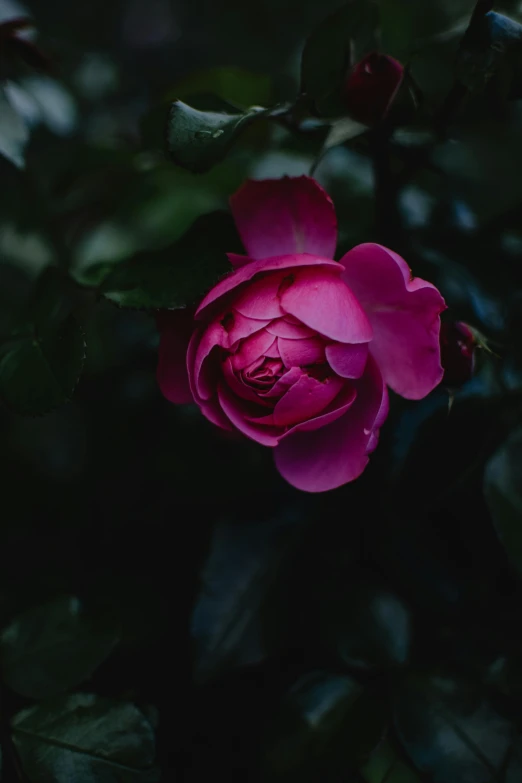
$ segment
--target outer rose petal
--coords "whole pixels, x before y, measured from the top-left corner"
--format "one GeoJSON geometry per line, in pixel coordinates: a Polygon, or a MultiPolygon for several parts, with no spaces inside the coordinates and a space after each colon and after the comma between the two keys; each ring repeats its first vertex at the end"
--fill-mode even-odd
{"type": "MultiPolygon", "coordinates": [[[[276,465],[282,476],[296,488],[310,492],[321,492],[336,488],[355,479],[362,473],[368,462],[368,454],[374,444],[374,432],[383,422],[387,409],[387,390],[375,361],[370,357],[363,377],[355,383],[357,394],[354,404],[337,420],[313,431],[306,431],[306,422],[302,427],[303,431],[297,431],[282,439],[274,452],[276,465]]],[[[300,424],[295,429],[300,430],[300,424]]]]}
{"type": "Polygon", "coordinates": [[[440,329],[440,314],[445,308],[444,300],[436,288],[431,284],[420,279],[411,279],[409,267],[401,257],[384,247],[374,244],[362,244],[349,251],[340,262],[346,270],[342,277],[354,292],[366,312],[374,330],[374,338],[370,345],[370,351],[377,361],[386,383],[397,393],[408,399],[421,399],[441,382],[443,372],[440,361],[439,333],[440,329]]]}
{"type": "Polygon", "coordinates": [[[193,402],[193,396],[190,390],[186,364],[186,358],[188,346],[194,327],[194,311],[190,310],[162,311],[157,318],[157,322],[160,333],[160,342],[158,356],[157,379],[162,394],[171,402],[177,404],[184,404],[193,402]]]}
{"type": "Polygon", "coordinates": [[[306,253],[333,258],[337,239],[337,223],[334,206],[330,198],[315,180],[305,176],[299,177],[257,181],[249,180],[230,198],[230,206],[243,243],[250,256],[256,260],[283,254],[306,253]]]}
{"type": "Polygon", "coordinates": [[[225,383],[221,382],[218,387],[218,398],[222,409],[232,424],[241,432],[248,437],[266,446],[273,447],[277,445],[279,432],[277,428],[257,426],[251,420],[247,420],[247,416],[251,416],[255,409],[245,401],[241,400],[232,393],[225,383]]]}
{"type": "Polygon", "coordinates": [[[331,368],[341,377],[354,379],[361,377],[364,371],[368,355],[368,344],[364,343],[351,345],[340,343],[336,343],[327,346],[325,351],[327,360],[331,368]]]}
{"type": "Polygon", "coordinates": [[[189,344],[187,355],[187,367],[191,392],[197,401],[210,399],[215,393],[215,380],[209,372],[208,357],[216,346],[226,346],[228,341],[226,331],[219,322],[213,322],[202,333],[200,329],[194,333],[189,344]]]}
{"type": "Polygon", "coordinates": [[[340,264],[329,259],[307,254],[294,255],[282,255],[251,262],[231,272],[219,282],[214,287],[203,299],[196,312],[196,319],[202,319],[208,316],[210,312],[215,313],[225,308],[230,302],[230,294],[241,285],[248,282],[257,274],[276,270],[312,266],[330,267],[339,275],[344,271],[340,264]]]}
{"type": "Polygon", "coordinates": [[[291,275],[296,279],[281,295],[281,305],[284,311],[297,318],[304,324],[330,339],[346,343],[359,343],[368,342],[372,337],[372,329],[367,317],[356,298],[346,284],[335,275],[331,274],[329,269],[306,268],[297,270],[291,275]]]}

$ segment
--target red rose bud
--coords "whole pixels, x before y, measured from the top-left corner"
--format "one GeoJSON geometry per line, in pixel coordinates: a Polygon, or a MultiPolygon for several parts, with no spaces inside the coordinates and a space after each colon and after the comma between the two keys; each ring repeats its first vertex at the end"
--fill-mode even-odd
{"type": "Polygon", "coordinates": [[[463,322],[446,322],[441,323],[440,337],[441,361],[444,371],[442,384],[450,388],[459,388],[472,378],[474,366],[474,356],[477,343],[472,329],[463,322]]]}
{"type": "Polygon", "coordinates": [[[354,65],[347,78],[344,87],[344,100],[350,114],[357,121],[370,126],[375,124],[385,117],[398,91],[404,76],[404,66],[390,56],[373,52],[354,65]]]}

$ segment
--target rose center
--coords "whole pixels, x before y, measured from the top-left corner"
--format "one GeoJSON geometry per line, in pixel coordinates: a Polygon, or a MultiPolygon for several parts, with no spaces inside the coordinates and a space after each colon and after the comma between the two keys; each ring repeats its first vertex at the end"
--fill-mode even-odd
{"type": "Polygon", "coordinates": [[[260,391],[266,391],[271,388],[284,373],[286,368],[280,359],[276,359],[264,357],[260,357],[241,372],[244,383],[260,391]]]}

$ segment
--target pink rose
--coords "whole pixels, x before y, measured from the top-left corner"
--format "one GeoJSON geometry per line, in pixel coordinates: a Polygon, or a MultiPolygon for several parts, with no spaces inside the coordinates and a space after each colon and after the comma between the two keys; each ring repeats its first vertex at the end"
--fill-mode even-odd
{"type": "Polygon", "coordinates": [[[446,305],[434,285],[412,277],[406,262],[394,252],[376,244],[363,244],[352,249],[338,262],[332,260],[336,244],[336,218],[332,201],[313,178],[284,178],[280,180],[248,181],[231,199],[231,209],[248,256],[228,256],[234,268],[202,300],[193,320],[181,311],[161,315],[158,378],[163,395],[176,404],[195,401],[209,421],[227,430],[235,430],[274,450],[276,465],[282,476],[297,488],[312,492],[329,490],[356,479],[362,473],[378,441],[379,431],[388,413],[387,385],[400,395],[415,400],[426,396],[442,379],[439,342],[440,314],[446,305]]]}

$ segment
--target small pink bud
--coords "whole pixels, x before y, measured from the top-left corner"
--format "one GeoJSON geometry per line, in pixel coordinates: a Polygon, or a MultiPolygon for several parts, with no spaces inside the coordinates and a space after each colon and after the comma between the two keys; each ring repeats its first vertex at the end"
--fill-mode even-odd
{"type": "Polygon", "coordinates": [[[385,117],[395,97],[404,77],[404,67],[398,61],[387,55],[372,52],[353,66],[347,77],[344,87],[344,100],[348,110],[353,119],[370,126],[374,125],[385,117]]]}
{"type": "Polygon", "coordinates": [[[458,388],[472,378],[474,367],[474,356],[477,343],[473,332],[469,326],[462,322],[446,322],[441,323],[440,339],[441,355],[441,363],[444,369],[442,384],[450,388],[458,388]]]}

